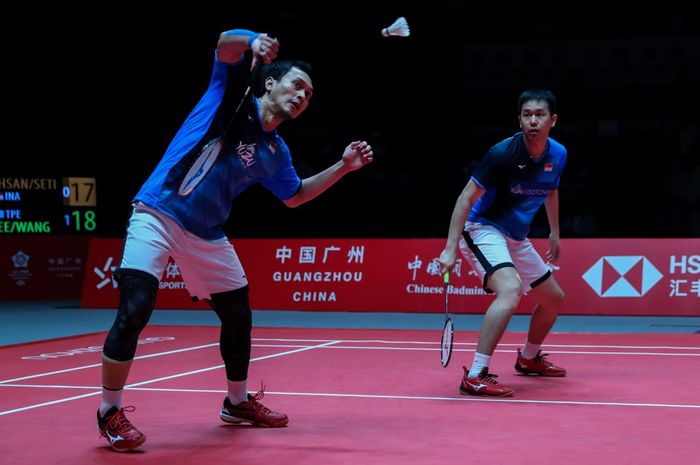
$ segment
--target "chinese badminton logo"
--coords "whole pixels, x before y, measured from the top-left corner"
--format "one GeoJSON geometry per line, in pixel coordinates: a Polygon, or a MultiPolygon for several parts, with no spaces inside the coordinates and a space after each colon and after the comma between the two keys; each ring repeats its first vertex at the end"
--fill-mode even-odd
{"type": "Polygon", "coordinates": [[[601,258],[582,275],[583,280],[601,297],[642,297],[663,277],[661,273],[645,256],[605,256],[601,258]]]}

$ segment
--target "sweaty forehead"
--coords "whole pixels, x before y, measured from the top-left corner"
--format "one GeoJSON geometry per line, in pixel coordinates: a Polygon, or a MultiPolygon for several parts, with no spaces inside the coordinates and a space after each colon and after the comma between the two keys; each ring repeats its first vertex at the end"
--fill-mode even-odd
{"type": "Polygon", "coordinates": [[[307,73],[296,67],[291,67],[287,73],[284,77],[285,80],[292,82],[296,80],[300,80],[305,83],[306,86],[311,90],[313,90],[313,85],[312,81],[310,77],[307,73]]]}

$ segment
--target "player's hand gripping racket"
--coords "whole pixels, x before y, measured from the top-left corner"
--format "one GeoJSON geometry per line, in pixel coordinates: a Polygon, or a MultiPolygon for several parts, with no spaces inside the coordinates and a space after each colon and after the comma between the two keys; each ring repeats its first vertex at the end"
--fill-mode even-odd
{"type": "Polygon", "coordinates": [[[445,319],[441,341],[441,350],[440,354],[442,367],[447,367],[450,361],[453,347],[454,325],[451,317],[449,313],[448,300],[449,276],[449,271],[444,276],[445,302],[445,319]]]}
{"type": "MultiPolygon", "coordinates": [[[[233,115],[226,126],[222,135],[210,141],[202,147],[199,155],[183,179],[178,190],[179,196],[186,196],[192,193],[195,188],[204,178],[211,168],[223,148],[226,134],[228,130],[236,119],[245,100],[249,97],[253,85],[257,82],[259,73],[264,61],[260,56],[251,71],[251,75],[249,84],[242,97],[233,115]]],[[[275,34],[270,33],[266,34],[271,38],[275,38],[275,34]]]]}

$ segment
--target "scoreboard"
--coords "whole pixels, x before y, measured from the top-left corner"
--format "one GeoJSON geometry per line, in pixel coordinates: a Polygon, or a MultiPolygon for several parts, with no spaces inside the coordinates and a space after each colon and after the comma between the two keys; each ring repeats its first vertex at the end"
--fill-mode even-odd
{"type": "Polygon", "coordinates": [[[20,177],[0,177],[0,235],[49,234],[77,233],[82,234],[99,233],[97,206],[97,185],[95,177],[50,177],[46,178],[20,177]]]}

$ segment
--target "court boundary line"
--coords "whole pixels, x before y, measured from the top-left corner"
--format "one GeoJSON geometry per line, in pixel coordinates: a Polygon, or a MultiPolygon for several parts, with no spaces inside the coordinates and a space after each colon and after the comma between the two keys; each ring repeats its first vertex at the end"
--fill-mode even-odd
{"type": "MultiPolygon", "coordinates": [[[[101,387],[95,392],[86,394],[42,403],[23,407],[7,411],[0,411],[0,416],[41,407],[70,401],[101,394],[101,387]]],[[[154,379],[125,385],[124,389],[128,389],[146,384],[162,381],[218,369],[225,366],[221,364],[219,365],[205,368],[154,379]]],[[[298,349],[260,357],[252,358],[250,361],[251,363],[257,361],[304,351],[314,349],[319,346],[310,346],[302,349],[298,349]]],[[[0,387],[7,386],[7,381],[0,382],[0,387]]],[[[90,367],[100,366],[102,364],[94,364],[90,367]]],[[[332,340],[330,343],[320,345],[320,346],[333,344],[332,340]]]]}
{"type": "MultiPolygon", "coordinates": [[[[337,397],[350,397],[443,400],[450,400],[492,402],[533,403],[577,405],[603,405],[626,406],[684,408],[700,408],[700,405],[684,404],[661,404],[592,402],[578,401],[555,401],[516,399],[497,399],[462,397],[408,396],[389,396],[365,394],[298,393],[274,391],[267,391],[266,394],[337,397]]],[[[358,342],[373,342],[377,340],[324,340],[323,344],[296,346],[271,344],[267,345],[254,345],[254,347],[264,347],[295,348],[287,351],[251,358],[250,363],[254,362],[315,349],[354,349],[377,350],[387,349],[394,350],[439,350],[439,348],[395,348],[344,346],[338,346],[338,344],[358,342]]],[[[126,385],[125,389],[132,390],[165,391],[167,388],[143,388],[144,385],[191,375],[222,368],[223,364],[216,365],[186,372],[152,379],[126,385]]],[[[15,382],[90,368],[99,367],[101,363],[30,375],[7,380],[0,380],[0,387],[56,387],[57,385],[26,385],[10,384],[15,382]]],[[[0,416],[84,398],[101,394],[101,388],[87,387],[64,387],[78,389],[94,389],[94,392],[54,400],[0,412],[0,416]]],[[[699,354],[655,353],[603,352],[553,351],[552,353],[596,355],[639,355],[700,356],[699,354]]],[[[151,358],[218,346],[220,343],[211,343],[139,356],[134,359],[151,358]]],[[[309,341],[309,339],[298,339],[282,338],[278,339],[262,338],[267,341],[273,340],[290,341],[309,341]]],[[[183,390],[180,392],[200,392],[200,390],[183,390]]],[[[512,353],[512,350],[496,350],[496,352],[503,352],[512,353]]],[[[472,351],[469,349],[455,349],[464,352],[472,351]]],[[[585,347],[597,347],[592,344],[585,347]]],[[[395,343],[397,341],[381,341],[395,343]]],[[[566,345],[556,345],[561,348],[566,345]]],[[[211,392],[226,392],[217,390],[211,392]]],[[[438,344],[433,342],[429,344],[438,344]]]]}
{"type": "MultiPolygon", "coordinates": [[[[302,392],[265,391],[266,395],[306,396],[311,397],[337,397],[404,400],[432,400],[478,402],[514,403],[523,404],[575,405],[594,406],[637,407],[678,408],[700,409],[700,405],[688,404],[671,404],[628,402],[578,401],[566,400],[547,400],[500,398],[493,398],[466,396],[462,397],[428,396],[417,396],[378,394],[344,393],[302,392]]],[[[132,391],[191,393],[208,393],[225,394],[227,390],[215,389],[167,388],[140,387],[140,385],[163,380],[162,379],[146,381],[125,387],[125,389],[132,391]]],[[[55,389],[86,389],[93,390],[102,388],[91,386],[63,385],[5,385],[4,387],[55,389]]],[[[96,394],[91,393],[80,397],[85,397],[96,394]]],[[[1,416],[7,412],[0,412],[1,416]]],[[[255,391],[248,391],[254,394],[255,391]]]]}
{"type": "MultiPolygon", "coordinates": [[[[379,350],[435,351],[440,350],[439,341],[429,343],[439,346],[435,348],[392,347],[364,346],[338,346],[338,344],[365,342],[361,340],[327,340],[322,344],[305,346],[274,344],[253,344],[253,347],[278,348],[295,348],[299,349],[288,353],[293,353],[316,348],[327,349],[379,350]]],[[[626,355],[649,356],[678,356],[699,357],[700,353],[622,352],[582,351],[554,351],[544,348],[551,354],[584,355],[626,355]]],[[[0,381],[0,387],[4,384],[47,376],[49,376],[98,367],[102,363],[94,363],[85,365],[29,375],[0,381]]],[[[137,356],[133,360],[138,360],[174,354],[219,346],[218,342],[154,353],[137,356]]],[[[279,341],[310,341],[319,342],[322,340],[297,339],[284,338],[279,341]]],[[[471,352],[475,349],[468,349],[454,348],[455,352],[471,352]]],[[[494,353],[513,353],[516,351],[496,349],[494,353]]],[[[267,341],[275,340],[267,337],[267,341]]],[[[576,344],[571,347],[580,347],[576,344]]],[[[591,345],[585,347],[597,347],[591,345]]],[[[564,348],[565,345],[558,345],[564,348]]],[[[368,341],[375,342],[373,339],[368,341]]],[[[71,355],[78,356],[83,354],[71,355]]]]}

